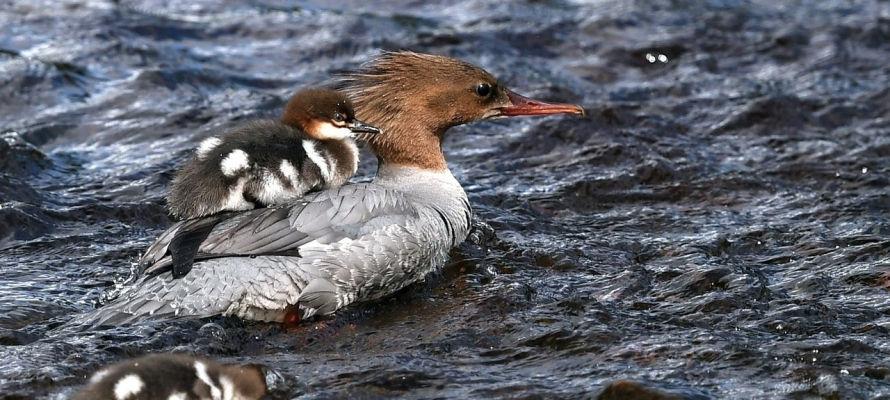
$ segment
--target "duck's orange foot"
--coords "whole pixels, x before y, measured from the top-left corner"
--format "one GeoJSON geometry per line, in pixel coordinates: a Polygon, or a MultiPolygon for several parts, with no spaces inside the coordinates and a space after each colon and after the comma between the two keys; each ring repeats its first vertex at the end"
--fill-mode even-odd
{"type": "Polygon", "coordinates": [[[300,326],[301,322],[301,312],[298,306],[293,306],[289,307],[284,316],[283,322],[285,329],[296,329],[300,326]]]}

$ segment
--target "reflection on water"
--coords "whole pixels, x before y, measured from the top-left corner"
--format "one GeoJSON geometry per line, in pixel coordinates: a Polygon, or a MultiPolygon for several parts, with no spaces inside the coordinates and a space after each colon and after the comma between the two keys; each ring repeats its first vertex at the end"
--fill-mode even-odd
{"type": "MultiPolygon", "coordinates": [[[[257,362],[270,366],[284,377],[274,395],[280,398],[629,398],[875,398],[887,395],[890,268],[890,181],[890,92],[886,87],[890,46],[887,2],[704,1],[472,2],[458,5],[414,2],[375,3],[205,2],[150,1],[15,1],[0,7],[0,307],[0,394],[63,398],[101,365],[150,352],[186,352],[212,356],[225,362],[257,362]],[[584,103],[592,116],[495,121],[453,129],[445,144],[454,173],[468,191],[477,219],[473,237],[452,253],[452,262],[439,274],[378,303],[358,305],[295,330],[225,318],[134,326],[94,332],[71,332],[65,323],[130,283],[135,258],[170,223],[162,200],[173,174],[200,140],[254,117],[278,115],[287,95],[371,58],[380,49],[408,49],[457,57],[485,67],[520,93],[547,100],[584,103]]],[[[374,172],[373,160],[360,167],[361,180],[374,172]]]]}

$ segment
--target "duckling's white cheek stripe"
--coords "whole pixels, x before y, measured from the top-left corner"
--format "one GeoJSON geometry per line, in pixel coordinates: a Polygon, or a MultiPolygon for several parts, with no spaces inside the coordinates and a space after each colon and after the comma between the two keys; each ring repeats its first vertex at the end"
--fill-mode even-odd
{"type": "Polygon", "coordinates": [[[221,400],[222,396],[221,390],[215,384],[209,376],[207,372],[206,366],[202,362],[196,361],[194,364],[196,372],[196,376],[204,383],[210,387],[212,399],[217,400],[221,400]]]}
{"type": "Polygon", "coordinates": [[[124,376],[114,387],[114,393],[117,400],[124,400],[131,396],[138,394],[144,386],[144,383],[140,377],[134,374],[124,376]]]}
{"type": "Polygon", "coordinates": [[[316,150],[313,142],[309,141],[303,141],[303,146],[308,158],[317,165],[321,172],[326,182],[331,180],[331,172],[330,168],[322,155],[318,152],[316,150]]]}
{"type": "Polygon", "coordinates": [[[354,136],[353,132],[347,127],[339,127],[334,125],[330,123],[324,123],[318,124],[319,128],[318,132],[321,138],[336,140],[340,140],[354,136]]]}
{"type": "Polygon", "coordinates": [[[221,167],[223,174],[229,177],[235,176],[241,170],[248,168],[249,164],[249,158],[246,152],[239,149],[235,149],[225,157],[221,163],[221,167]]]}
{"type": "Polygon", "coordinates": [[[212,150],[218,146],[222,142],[220,138],[215,137],[211,137],[202,141],[199,145],[196,151],[197,157],[200,159],[205,159],[212,150]]]}

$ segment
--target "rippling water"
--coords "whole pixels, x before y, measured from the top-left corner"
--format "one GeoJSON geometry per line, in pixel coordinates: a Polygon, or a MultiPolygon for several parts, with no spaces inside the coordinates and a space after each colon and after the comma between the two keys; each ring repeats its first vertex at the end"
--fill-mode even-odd
{"type": "MultiPolygon", "coordinates": [[[[714,399],[721,398],[890,399],[890,8],[888,1],[626,0],[433,3],[392,1],[368,7],[364,2],[210,1],[10,1],[0,4],[0,347],[0,398],[63,398],[102,364],[150,352],[173,351],[205,354],[227,362],[261,362],[280,372],[275,398],[485,398],[714,399]],[[170,222],[162,200],[173,173],[199,141],[251,118],[277,115],[289,94],[373,57],[379,50],[409,49],[461,58],[487,68],[517,92],[547,100],[576,102],[587,106],[591,117],[528,118],[482,123],[452,130],[445,144],[451,168],[468,192],[476,214],[476,231],[442,272],[381,302],[356,306],[296,330],[223,318],[75,333],[65,330],[67,320],[94,307],[130,281],[135,259],[170,222]]],[[[370,160],[359,170],[364,180],[375,170],[370,160]]]]}

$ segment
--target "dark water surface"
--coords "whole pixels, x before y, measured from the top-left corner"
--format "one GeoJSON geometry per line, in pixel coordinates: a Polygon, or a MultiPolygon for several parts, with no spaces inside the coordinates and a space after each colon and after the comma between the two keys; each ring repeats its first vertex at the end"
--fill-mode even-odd
{"type": "MultiPolygon", "coordinates": [[[[280,372],[275,398],[618,399],[634,394],[654,399],[890,399],[890,2],[884,1],[549,1],[405,3],[246,1],[86,1],[14,0],[0,2],[0,343],[0,398],[64,398],[102,364],[151,352],[177,351],[208,355],[227,362],[261,362],[280,372]],[[169,223],[163,199],[172,174],[201,140],[257,116],[277,116],[289,94],[370,59],[381,49],[404,49],[454,56],[485,67],[520,93],[547,100],[577,102],[589,108],[589,118],[561,116],[487,122],[452,130],[445,146],[452,170],[467,190],[477,218],[477,230],[442,272],[379,303],[358,305],[295,330],[225,318],[74,333],[64,330],[71,317],[89,310],[129,282],[135,259],[169,223]]],[[[369,160],[359,172],[365,180],[375,169],[369,160]]]]}

